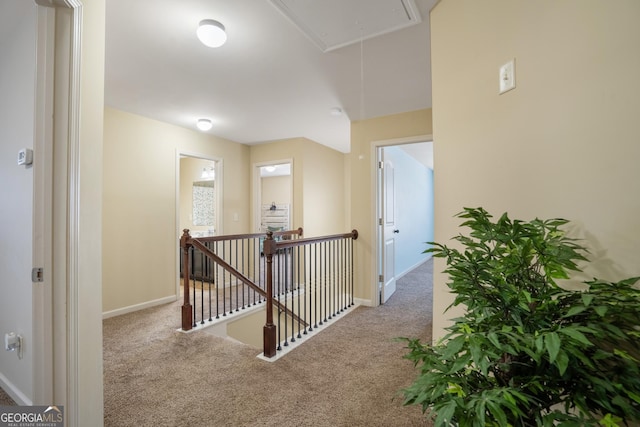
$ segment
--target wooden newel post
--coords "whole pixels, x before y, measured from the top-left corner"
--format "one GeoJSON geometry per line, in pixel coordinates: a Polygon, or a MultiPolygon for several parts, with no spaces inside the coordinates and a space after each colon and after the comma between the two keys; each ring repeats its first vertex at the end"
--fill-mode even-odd
{"type": "Polygon", "coordinates": [[[191,237],[188,229],[184,229],[183,234],[180,239],[180,245],[183,251],[182,264],[183,286],[183,294],[184,296],[182,308],[182,329],[186,331],[192,329],[193,322],[192,319],[193,315],[192,306],[190,303],[190,275],[189,266],[190,268],[189,250],[192,245],[191,242],[191,237]]]}
{"type": "Polygon", "coordinates": [[[263,243],[263,249],[266,259],[266,322],[263,331],[263,353],[265,357],[274,357],[276,354],[276,328],[273,322],[273,276],[272,265],[273,255],[276,250],[276,242],[273,238],[273,233],[268,230],[266,239],[263,243]]]}

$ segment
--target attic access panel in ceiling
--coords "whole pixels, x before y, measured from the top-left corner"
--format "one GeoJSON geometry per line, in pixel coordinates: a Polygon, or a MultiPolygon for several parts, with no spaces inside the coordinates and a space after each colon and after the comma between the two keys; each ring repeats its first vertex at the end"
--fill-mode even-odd
{"type": "Polygon", "coordinates": [[[324,52],[329,51],[380,35],[405,28],[421,22],[420,14],[413,0],[271,0],[272,4],[286,16],[324,52]]]}

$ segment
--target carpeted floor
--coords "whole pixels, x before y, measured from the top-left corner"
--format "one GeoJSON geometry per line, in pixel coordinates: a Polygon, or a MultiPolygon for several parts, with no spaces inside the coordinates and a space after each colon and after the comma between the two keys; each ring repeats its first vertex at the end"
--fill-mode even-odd
{"type": "Polygon", "coordinates": [[[0,389],[0,406],[15,406],[16,404],[10,396],[1,388],[0,389]]]}
{"type": "MultiPolygon", "coordinates": [[[[403,358],[406,349],[393,339],[400,336],[430,339],[432,311],[432,259],[398,280],[396,292],[385,305],[376,308],[359,307],[276,362],[266,362],[257,358],[260,349],[216,337],[203,331],[187,334],[177,332],[180,320],[179,302],[104,320],[104,423],[105,427],[222,426],[430,426],[418,407],[403,407],[400,390],[410,384],[417,374],[411,363],[403,358]]],[[[0,406],[16,404],[0,388],[0,406]]]]}
{"type": "Polygon", "coordinates": [[[176,332],[180,319],[179,304],[171,304],[104,320],[104,426],[374,426],[429,426],[419,408],[402,406],[400,390],[410,384],[417,374],[411,363],[402,357],[406,352],[404,344],[393,340],[400,336],[430,339],[432,310],[432,261],[428,261],[398,281],[397,291],[385,305],[376,308],[359,307],[276,362],[266,362],[256,357],[260,349],[216,337],[203,331],[187,334],[176,332]]]}

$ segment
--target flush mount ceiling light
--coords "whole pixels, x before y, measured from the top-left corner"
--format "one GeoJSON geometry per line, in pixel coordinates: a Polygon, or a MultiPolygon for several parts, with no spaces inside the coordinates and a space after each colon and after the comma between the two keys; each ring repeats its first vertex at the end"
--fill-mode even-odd
{"type": "Polygon", "coordinates": [[[206,131],[211,129],[212,127],[212,122],[210,119],[206,119],[202,118],[204,119],[199,119],[196,124],[197,128],[202,131],[206,131]]]}
{"type": "Polygon", "coordinates": [[[330,115],[334,116],[338,116],[342,115],[342,109],[338,107],[335,107],[330,109],[330,115]]]}
{"type": "Polygon", "coordinates": [[[200,41],[206,46],[214,48],[222,46],[226,42],[227,38],[225,27],[220,22],[210,19],[207,19],[200,21],[197,31],[197,35],[200,41]]]}
{"type": "Polygon", "coordinates": [[[210,168],[203,168],[203,170],[201,175],[201,179],[206,180],[215,180],[215,169],[212,167],[208,167],[210,168]]]}

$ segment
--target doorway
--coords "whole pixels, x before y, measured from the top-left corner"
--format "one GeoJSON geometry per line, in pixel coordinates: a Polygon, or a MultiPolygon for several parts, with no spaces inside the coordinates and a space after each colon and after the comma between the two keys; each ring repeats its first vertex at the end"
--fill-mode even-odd
{"type": "Polygon", "coordinates": [[[422,252],[427,248],[426,242],[434,241],[433,176],[433,151],[431,138],[418,139],[420,140],[384,141],[375,144],[376,178],[376,234],[377,238],[376,253],[376,274],[379,279],[374,294],[378,296],[377,304],[384,304],[395,291],[395,281],[426,261],[430,257],[422,252]]]}
{"type": "Polygon", "coordinates": [[[177,200],[178,204],[178,232],[181,236],[183,229],[189,229],[193,237],[204,237],[222,234],[222,226],[221,192],[222,186],[221,160],[209,158],[203,156],[189,155],[183,153],[179,155],[178,190],[177,200]]]}
{"type": "MultiPolygon", "coordinates": [[[[184,229],[188,229],[192,237],[206,237],[223,234],[222,194],[223,188],[223,164],[222,159],[211,158],[203,155],[188,153],[178,153],[177,159],[176,190],[176,213],[177,240],[182,234],[184,229]]],[[[176,281],[176,295],[180,296],[181,288],[180,273],[181,269],[180,248],[176,246],[176,262],[178,274],[176,281]]]]}
{"type": "Polygon", "coordinates": [[[293,163],[291,159],[254,164],[254,231],[262,233],[269,231],[281,231],[291,229],[293,222],[293,163]]]}

